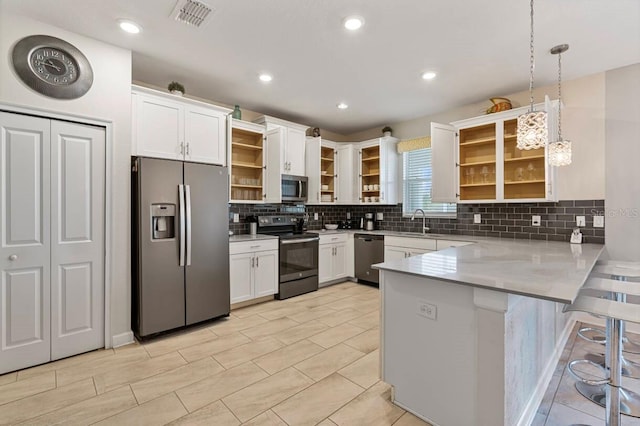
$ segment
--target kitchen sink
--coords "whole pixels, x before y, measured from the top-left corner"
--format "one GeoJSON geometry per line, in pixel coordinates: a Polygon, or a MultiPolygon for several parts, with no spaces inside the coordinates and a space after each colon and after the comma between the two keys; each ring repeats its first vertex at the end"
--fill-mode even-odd
{"type": "Polygon", "coordinates": [[[423,234],[419,232],[397,232],[398,235],[403,235],[415,237],[434,238],[439,238],[446,237],[446,235],[442,234],[429,233],[423,234]]]}

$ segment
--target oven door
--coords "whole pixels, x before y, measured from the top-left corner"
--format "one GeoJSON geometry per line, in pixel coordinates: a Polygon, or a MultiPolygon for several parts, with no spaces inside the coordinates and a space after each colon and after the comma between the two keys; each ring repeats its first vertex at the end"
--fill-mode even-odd
{"type": "Polygon", "coordinates": [[[279,271],[280,269],[279,279],[280,283],[296,280],[312,276],[317,276],[318,273],[319,237],[311,237],[309,238],[286,239],[280,240],[279,261],[279,271]]]}

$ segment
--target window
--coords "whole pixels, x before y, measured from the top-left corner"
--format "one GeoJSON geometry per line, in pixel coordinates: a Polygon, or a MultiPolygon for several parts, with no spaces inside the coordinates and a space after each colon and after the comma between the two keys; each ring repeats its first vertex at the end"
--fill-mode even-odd
{"type": "Polygon", "coordinates": [[[435,217],[456,217],[456,203],[431,203],[431,185],[432,181],[431,164],[432,161],[430,148],[403,152],[403,215],[411,215],[418,208],[424,210],[426,216],[435,217]]]}

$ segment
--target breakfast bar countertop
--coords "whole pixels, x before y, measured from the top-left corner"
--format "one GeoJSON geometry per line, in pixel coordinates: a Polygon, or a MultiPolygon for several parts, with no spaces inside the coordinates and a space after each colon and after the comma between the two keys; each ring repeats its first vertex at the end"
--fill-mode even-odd
{"type": "Polygon", "coordinates": [[[573,302],[588,275],[604,249],[604,245],[594,244],[584,244],[576,245],[565,242],[555,242],[528,240],[519,240],[469,237],[468,241],[477,241],[473,244],[442,250],[375,265],[377,269],[442,280],[455,283],[553,301],[568,304],[573,302]]]}

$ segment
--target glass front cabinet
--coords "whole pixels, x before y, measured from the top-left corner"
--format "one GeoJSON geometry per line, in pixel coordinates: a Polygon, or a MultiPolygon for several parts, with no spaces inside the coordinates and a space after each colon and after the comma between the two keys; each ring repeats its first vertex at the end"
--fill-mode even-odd
{"type": "MultiPolygon", "coordinates": [[[[554,182],[555,169],[548,165],[548,155],[546,147],[533,150],[521,150],[516,147],[516,133],[517,117],[528,110],[528,106],[507,111],[454,122],[449,125],[432,123],[433,192],[432,197],[434,201],[466,203],[557,201],[554,182]]],[[[548,113],[548,129],[550,141],[555,141],[558,101],[548,101],[535,106],[536,110],[545,109],[548,113]]]]}

